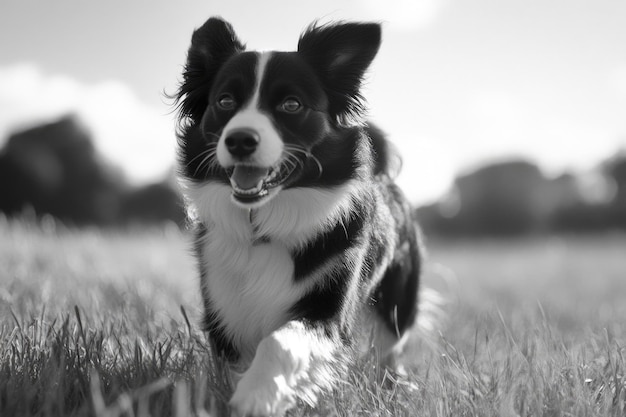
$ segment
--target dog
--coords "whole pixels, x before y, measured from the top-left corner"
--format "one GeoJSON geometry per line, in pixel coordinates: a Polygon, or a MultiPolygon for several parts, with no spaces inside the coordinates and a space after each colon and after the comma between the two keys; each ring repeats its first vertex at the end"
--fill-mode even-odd
{"type": "Polygon", "coordinates": [[[214,347],[239,377],[229,404],[235,414],[242,416],[281,416],[300,401],[314,405],[321,392],[334,388],[349,361],[374,346],[382,365],[390,365],[403,346],[416,319],[422,254],[420,231],[413,220],[410,205],[394,181],[395,153],[380,129],[364,120],[365,103],[360,90],[364,75],[381,45],[381,27],[378,23],[344,22],[311,25],[301,34],[296,52],[248,52],[229,23],[213,16],[193,33],[180,85],[174,97],[179,114],[178,137],[179,175],[193,226],[204,307],[203,324],[214,347]]]}

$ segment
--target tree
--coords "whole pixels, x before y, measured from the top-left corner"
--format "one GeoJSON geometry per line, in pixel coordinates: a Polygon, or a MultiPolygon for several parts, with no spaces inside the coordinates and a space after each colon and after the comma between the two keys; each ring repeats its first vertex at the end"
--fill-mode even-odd
{"type": "Polygon", "coordinates": [[[119,208],[119,197],[123,187],[123,182],[119,173],[104,163],[97,154],[89,133],[83,125],[73,116],[66,116],[57,121],[18,132],[10,136],[0,155],[0,209],[8,214],[16,214],[26,206],[32,206],[37,213],[48,213],[63,220],[78,224],[110,224],[116,220],[119,208]]]}

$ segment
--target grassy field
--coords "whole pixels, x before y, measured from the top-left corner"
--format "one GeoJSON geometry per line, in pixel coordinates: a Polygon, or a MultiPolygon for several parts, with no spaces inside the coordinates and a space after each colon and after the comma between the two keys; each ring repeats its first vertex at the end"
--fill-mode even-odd
{"type": "MultiPolygon", "coordinates": [[[[301,409],[292,414],[298,416],[626,416],[626,368],[624,360],[626,341],[626,235],[606,235],[589,238],[564,237],[532,238],[516,241],[430,241],[425,285],[443,295],[446,317],[412,341],[404,359],[408,369],[408,377],[389,377],[383,389],[371,361],[365,360],[354,367],[341,386],[315,410],[301,409]]],[[[135,230],[123,232],[75,231],[58,228],[50,220],[36,226],[0,220],[0,416],[220,416],[221,401],[229,395],[203,335],[196,327],[200,306],[193,260],[189,253],[187,238],[176,229],[135,230]]]]}

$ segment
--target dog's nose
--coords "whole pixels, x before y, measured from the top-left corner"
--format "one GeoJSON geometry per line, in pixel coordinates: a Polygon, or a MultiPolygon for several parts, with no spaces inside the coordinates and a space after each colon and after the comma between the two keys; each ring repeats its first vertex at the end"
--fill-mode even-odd
{"type": "Polygon", "coordinates": [[[236,157],[245,157],[251,155],[256,149],[260,141],[260,137],[256,131],[247,129],[236,129],[238,130],[231,131],[225,139],[225,144],[229,153],[236,157]]]}

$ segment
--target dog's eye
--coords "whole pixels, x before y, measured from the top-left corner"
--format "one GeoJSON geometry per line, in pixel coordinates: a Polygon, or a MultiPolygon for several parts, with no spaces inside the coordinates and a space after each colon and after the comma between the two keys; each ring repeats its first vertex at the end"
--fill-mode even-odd
{"type": "Polygon", "coordinates": [[[279,107],[282,111],[289,113],[295,113],[299,111],[302,107],[302,105],[299,100],[293,97],[288,97],[290,98],[285,99],[279,107]]]}
{"type": "Polygon", "coordinates": [[[236,102],[233,97],[229,94],[223,94],[218,98],[217,103],[218,107],[219,107],[224,110],[231,110],[235,108],[236,104],[236,102]]]}

